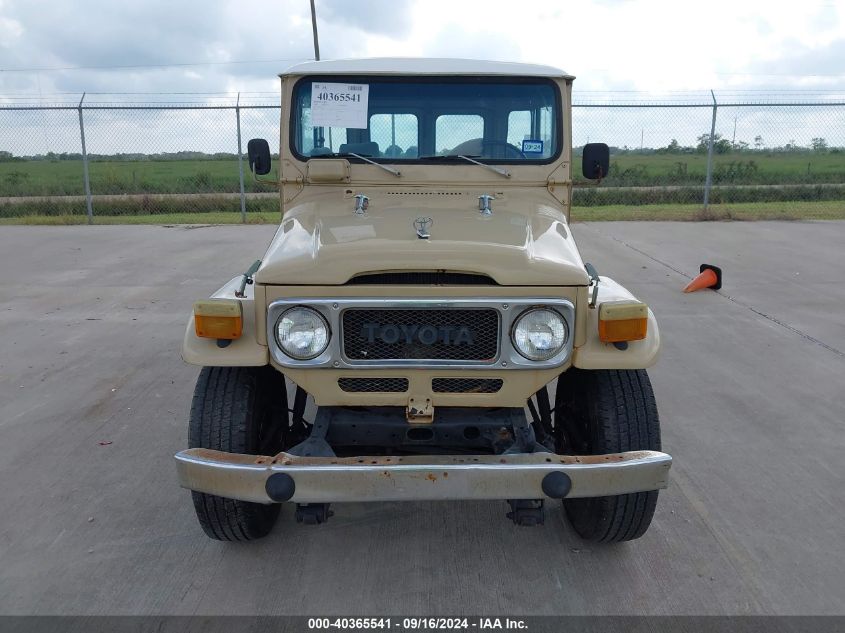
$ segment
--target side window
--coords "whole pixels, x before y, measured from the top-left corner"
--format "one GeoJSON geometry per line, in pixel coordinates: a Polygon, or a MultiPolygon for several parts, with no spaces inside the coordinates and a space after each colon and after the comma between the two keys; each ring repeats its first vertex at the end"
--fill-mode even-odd
{"type": "Polygon", "coordinates": [[[299,149],[303,154],[307,155],[314,149],[314,139],[313,128],[311,122],[311,112],[310,107],[303,98],[300,107],[301,116],[298,120],[299,125],[297,130],[298,140],[298,145],[299,149]]]}
{"type": "Polygon", "coordinates": [[[414,158],[418,157],[419,135],[418,117],[413,114],[380,113],[371,115],[369,120],[370,134],[370,140],[376,142],[381,150],[382,157],[391,158],[414,158]]]}
{"type": "Polygon", "coordinates": [[[552,126],[552,112],[551,107],[547,106],[534,111],[539,120],[532,122],[532,112],[528,110],[520,111],[510,111],[508,118],[507,142],[522,150],[524,140],[542,140],[542,152],[526,153],[529,158],[549,157],[553,154],[554,144],[552,126]]]}
{"type": "Polygon", "coordinates": [[[541,107],[539,112],[540,116],[539,124],[540,138],[544,143],[544,148],[543,157],[549,157],[553,154],[552,149],[556,142],[553,131],[553,123],[552,110],[551,106],[541,107]]]}
{"type": "Polygon", "coordinates": [[[449,114],[437,116],[435,130],[435,149],[438,154],[449,154],[459,147],[459,153],[479,155],[482,153],[480,140],[484,135],[484,119],[479,115],[449,114]],[[469,141],[478,141],[478,143],[466,143],[469,141]],[[477,145],[477,147],[468,147],[471,145],[477,145]]]}
{"type": "Polygon", "coordinates": [[[310,105],[303,101],[301,108],[301,119],[297,130],[299,150],[307,156],[328,152],[339,152],[339,146],[347,142],[347,130],[343,128],[323,127],[313,127],[311,123],[311,112],[310,105]]]}
{"type": "Polygon", "coordinates": [[[509,113],[508,119],[507,142],[521,149],[523,140],[531,139],[531,114],[529,110],[523,111],[513,111],[509,113]]]}

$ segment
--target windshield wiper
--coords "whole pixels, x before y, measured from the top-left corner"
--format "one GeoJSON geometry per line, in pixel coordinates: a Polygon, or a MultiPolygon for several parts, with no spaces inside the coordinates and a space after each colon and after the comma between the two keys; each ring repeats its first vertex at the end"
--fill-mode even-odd
{"type": "Polygon", "coordinates": [[[476,160],[472,157],[464,155],[433,155],[429,156],[423,156],[419,159],[432,160],[452,160],[459,159],[481,166],[502,176],[508,178],[512,177],[511,176],[510,172],[502,168],[484,163],[476,160]]]}
{"type": "Polygon", "coordinates": [[[347,158],[352,157],[357,158],[365,162],[376,166],[398,177],[401,177],[401,172],[398,170],[372,160],[365,155],[351,152],[338,152],[334,153],[327,153],[308,157],[311,158],[347,158]]]}

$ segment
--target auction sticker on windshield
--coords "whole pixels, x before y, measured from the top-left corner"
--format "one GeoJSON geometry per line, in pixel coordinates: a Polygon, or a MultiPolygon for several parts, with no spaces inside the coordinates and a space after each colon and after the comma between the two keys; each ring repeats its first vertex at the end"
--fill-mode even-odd
{"type": "Polygon", "coordinates": [[[337,127],[344,128],[363,129],[367,128],[368,94],[369,86],[365,84],[313,83],[311,97],[311,120],[313,126],[337,127]]]}

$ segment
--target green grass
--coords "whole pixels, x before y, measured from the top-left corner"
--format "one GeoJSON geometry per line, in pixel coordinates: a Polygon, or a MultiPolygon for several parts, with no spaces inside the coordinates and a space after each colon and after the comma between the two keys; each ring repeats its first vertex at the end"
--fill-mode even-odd
{"type": "MultiPolygon", "coordinates": [[[[717,185],[845,183],[845,153],[817,153],[803,152],[787,153],[744,152],[713,156],[713,183],[717,185]]],[[[703,185],[706,174],[707,154],[656,154],[650,155],[620,154],[611,156],[611,171],[605,182],[608,186],[703,185]]]]}
{"type": "MultiPolygon", "coordinates": [[[[598,187],[587,185],[574,190],[575,219],[685,219],[842,218],[845,205],[845,153],[770,153],[748,152],[715,156],[714,188],[711,192],[712,211],[700,214],[706,163],[706,154],[619,154],[611,157],[611,172],[598,187]],[[745,185],[773,185],[780,187],[753,188],[745,185]],[[822,187],[819,183],[840,183],[822,187]]],[[[95,223],[227,223],[240,221],[240,201],[235,194],[239,191],[238,160],[97,160],[90,163],[92,194],[116,196],[94,199],[95,223]],[[206,194],[188,197],[156,194],[206,194]]],[[[0,223],[69,224],[86,222],[81,160],[0,161],[0,223]],[[36,196],[79,196],[75,199],[41,199],[36,196]]],[[[251,197],[247,202],[251,218],[275,222],[278,215],[278,198],[272,195],[251,197]]],[[[247,172],[244,185],[248,192],[272,193],[274,189],[254,182],[247,172]]]]}
{"type": "MultiPolygon", "coordinates": [[[[168,213],[152,215],[107,215],[94,217],[94,224],[101,225],[159,225],[182,224],[241,224],[241,216],[239,212],[222,212],[190,213],[168,213]]],[[[6,218],[0,218],[0,226],[5,225],[80,225],[87,224],[87,216],[83,213],[47,216],[43,215],[28,215],[6,218]]],[[[278,211],[276,213],[258,212],[248,212],[246,224],[277,224],[280,219],[278,211]]]]}
{"type": "MultiPolygon", "coordinates": [[[[239,191],[238,160],[96,160],[89,163],[91,186],[93,194],[216,193],[235,193],[239,191]]],[[[714,185],[845,183],[845,153],[815,153],[807,152],[785,153],[744,152],[714,156],[714,185]]],[[[706,154],[664,154],[642,155],[629,153],[611,156],[611,172],[604,181],[605,186],[703,186],[706,172],[706,154]]],[[[0,163],[0,197],[84,195],[81,160],[26,160],[0,163]]],[[[245,189],[249,192],[267,191],[266,187],[254,182],[247,169],[245,176],[245,189]]]]}
{"type": "MultiPolygon", "coordinates": [[[[703,200],[704,186],[649,187],[605,186],[603,182],[600,186],[588,185],[576,188],[573,193],[573,205],[584,207],[620,205],[634,206],[647,205],[699,205],[703,200]]],[[[764,203],[773,203],[785,201],[819,202],[824,201],[845,201],[845,184],[827,185],[820,184],[805,186],[791,184],[779,186],[746,186],[738,185],[714,187],[709,194],[711,204],[764,203]]]]}
{"type": "MultiPolygon", "coordinates": [[[[626,205],[615,205],[572,208],[572,222],[633,220],[640,221],[701,221],[806,220],[845,220],[845,202],[811,202],[749,203],[711,205],[707,212],[703,211],[700,205],[679,205],[663,204],[634,207],[626,205]]],[[[241,224],[240,212],[213,211],[204,213],[165,213],[150,215],[95,215],[94,224],[132,224],[155,225],[180,224],[241,224]]],[[[28,215],[0,218],[0,225],[22,224],[27,225],[64,225],[87,224],[87,218],[84,213],[46,216],[42,215],[28,215]]],[[[247,212],[247,224],[275,224],[279,222],[279,212],[247,212]]]]}
{"type": "Polygon", "coordinates": [[[646,221],[721,221],[734,220],[743,221],[766,220],[836,220],[845,219],[845,201],[798,202],[786,201],[784,202],[767,202],[712,204],[705,212],[700,204],[679,205],[675,204],[660,204],[640,206],[616,205],[585,207],[574,207],[572,211],[572,221],[614,221],[623,220],[646,221]]]}
{"type": "MultiPolygon", "coordinates": [[[[168,214],[199,214],[215,212],[225,212],[240,213],[240,201],[238,197],[226,197],[218,195],[198,196],[177,196],[166,197],[145,194],[140,196],[116,196],[110,199],[95,199],[93,203],[94,215],[99,217],[112,216],[158,216],[168,214]]],[[[0,203],[0,218],[10,218],[28,216],[73,216],[86,213],[86,205],[84,200],[23,198],[12,202],[0,203]]],[[[268,197],[247,199],[247,206],[250,211],[270,214],[279,212],[279,198],[272,195],[268,197]]]]}
{"type": "MultiPolygon", "coordinates": [[[[239,173],[237,160],[146,160],[142,161],[93,161],[88,164],[92,194],[153,193],[239,193],[239,173]]],[[[82,160],[41,160],[37,161],[17,161],[0,163],[0,197],[62,195],[84,195],[82,160]]],[[[244,189],[249,192],[268,190],[253,181],[245,161],[244,189]]]]}

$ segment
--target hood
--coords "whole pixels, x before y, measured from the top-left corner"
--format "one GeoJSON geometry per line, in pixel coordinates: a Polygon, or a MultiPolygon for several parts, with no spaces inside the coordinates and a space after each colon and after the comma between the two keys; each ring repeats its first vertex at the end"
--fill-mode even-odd
{"type": "Polygon", "coordinates": [[[492,215],[484,216],[474,206],[476,198],[463,194],[456,194],[443,204],[428,204],[417,196],[371,196],[368,212],[359,216],[354,213],[352,200],[347,197],[340,202],[337,196],[317,196],[288,210],[267,251],[255,278],[258,283],[277,285],[343,285],[356,275],[376,272],[419,271],[440,271],[485,274],[501,285],[588,285],[589,279],[563,214],[547,204],[511,194],[495,201],[492,215]],[[430,239],[419,239],[413,222],[420,217],[431,217],[430,239]]]}

